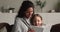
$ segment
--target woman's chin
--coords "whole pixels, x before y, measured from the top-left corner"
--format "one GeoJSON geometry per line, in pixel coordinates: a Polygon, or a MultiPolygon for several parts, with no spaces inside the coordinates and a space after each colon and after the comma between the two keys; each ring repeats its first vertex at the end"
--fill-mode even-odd
{"type": "Polygon", "coordinates": [[[26,17],[29,18],[31,18],[31,16],[26,17]]]}

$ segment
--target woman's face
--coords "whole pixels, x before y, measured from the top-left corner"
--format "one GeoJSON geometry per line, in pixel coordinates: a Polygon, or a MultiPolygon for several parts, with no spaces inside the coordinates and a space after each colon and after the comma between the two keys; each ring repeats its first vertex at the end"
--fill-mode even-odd
{"type": "Polygon", "coordinates": [[[33,8],[31,7],[29,7],[25,13],[25,17],[28,18],[30,18],[32,16],[33,12],[33,8]]]}
{"type": "Polygon", "coordinates": [[[35,16],[35,18],[33,20],[33,25],[36,26],[41,26],[42,25],[42,21],[40,17],[39,16],[35,16]]]}

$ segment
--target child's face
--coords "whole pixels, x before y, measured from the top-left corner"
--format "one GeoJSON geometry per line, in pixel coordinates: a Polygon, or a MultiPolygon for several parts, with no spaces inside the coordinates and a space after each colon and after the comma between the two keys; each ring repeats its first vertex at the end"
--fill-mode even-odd
{"type": "Polygon", "coordinates": [[[36,26],[41,26],[42,25],[42,21],[40,17],[39,16],[35,16],[35,18],[33,20],[33,25],[36,26]]]}

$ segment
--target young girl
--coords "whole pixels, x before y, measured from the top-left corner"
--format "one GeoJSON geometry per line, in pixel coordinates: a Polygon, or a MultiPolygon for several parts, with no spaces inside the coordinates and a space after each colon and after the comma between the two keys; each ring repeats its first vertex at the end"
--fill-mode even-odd
{"type": "Polygon", "coordinates": [[[41,25],[42,27],[42,18],[39,14],[35,14],[35,16],[34,14],[30,20],[31,25],[40,27],[41,25]]]}

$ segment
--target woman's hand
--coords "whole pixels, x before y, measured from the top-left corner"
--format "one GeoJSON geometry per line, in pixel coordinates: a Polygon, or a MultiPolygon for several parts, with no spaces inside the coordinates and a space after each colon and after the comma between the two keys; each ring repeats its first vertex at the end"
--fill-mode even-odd
{"type": "Polygon", "coordinates": [[[28,32],[36,32],[32,29],[29,29],[28,32]]]}

